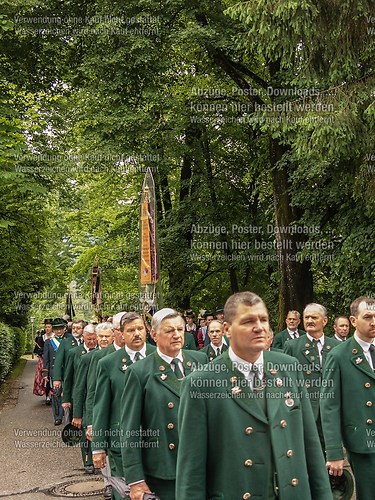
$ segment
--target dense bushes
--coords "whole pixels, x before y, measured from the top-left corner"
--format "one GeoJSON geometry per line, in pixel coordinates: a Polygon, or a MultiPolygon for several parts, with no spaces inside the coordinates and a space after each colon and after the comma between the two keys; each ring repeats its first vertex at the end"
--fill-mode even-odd
{"type": "Polygon", "coordinates": [[[14,365],[25,351],[26,341],[26,332],[19,328],[6,326],[4,323],[0,323],[0,382],[4,380],[14,365]]]}

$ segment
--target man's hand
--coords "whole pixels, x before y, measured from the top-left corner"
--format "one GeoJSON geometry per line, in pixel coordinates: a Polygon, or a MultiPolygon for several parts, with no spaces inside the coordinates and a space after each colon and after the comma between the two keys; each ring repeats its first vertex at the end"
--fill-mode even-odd
{"type": "Polygon", "coordinates": [[[81,428],[82,424],[82,418],[73,418],[71,423],[75,426],[79,428],[81,428]]]}
{"type": "Polygon", "coordinates": [[[53,387],[54,389],[58,389],[61,388],[62,384],[62,382],[57,380],[55,381],[53,381],[53,387]]]}
{"type": "Polygon", "coordinates": [[[62,407],[63,409],[67,408],[71,408],[72,404],[71,406],[71,402],[64,402],[63,404],[62,402],[62,407]]]}
{"type": "Polygon", "coordinates": [[[151,493],[151,492],[147,485],[145,481],[142,481],[142,482],[134,484],[135,485],[130,486],[130,491],[129,495],[131,500],[142,500],[143,498],[144,493],[151,493]]]}
{"type": "Polygon", "coordinates": [[[92,441],[92,437],[93,433],[92,429],[92,425],[88,425],[86,429],[86,438],[90,441],[92,441]]]}
{"type": "Polygon", "coordinates": [[[104,468],[106,464],[106,453],[104,452],[100,452],[102,453],[94,453],[92,454],[93,462],[95,468],[104,468]]]}
{"type": "Polygon", "coordinates": [[[328,469],[329,475],[336,476],[341,476],[343,473],[344,460],[336,460],[334,461],[328,461],[327,460],[326,465],[328,469]]]}

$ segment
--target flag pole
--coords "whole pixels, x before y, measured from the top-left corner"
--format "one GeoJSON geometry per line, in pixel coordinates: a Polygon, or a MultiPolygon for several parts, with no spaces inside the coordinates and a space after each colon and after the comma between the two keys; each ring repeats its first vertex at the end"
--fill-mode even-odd
{"type": "Polygon", "coordinates": [[[143,315],[152,315],[158,309],[158,297],[159,267],[158,256],[157,235],[156,226],[157,222],[156,217],[156,209],[155,186],[153,176],[150,168],[148,168],[145,175],[142,187],[140,213],[141,220],[140,223],[140,265],[139,270],[140,307],[143,315]]]}

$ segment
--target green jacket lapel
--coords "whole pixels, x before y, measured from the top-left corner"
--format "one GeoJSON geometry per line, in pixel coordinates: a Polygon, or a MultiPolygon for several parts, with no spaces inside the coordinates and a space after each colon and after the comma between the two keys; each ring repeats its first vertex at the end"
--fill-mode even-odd
{"type": "Polygon", "coordinates": [[[169,390],[179,397],[180,395],[180,389],[181,381],[178,380],[169,364],[164,361],[155,350],[154,357],[154,378],[161,384],[169,390]]]}
{"type": "Polygon", "coordinates": [[[311,363],[315,364],[320,363],[319,356],[318,348],[312,344],[308,338],[307,337],[302,339],[300,343],[300,348],[303,355],[309,363],[311,363]]]}
{"type": "Polygon", "coordinates": [[[285,384],[285,371],[281,375],[278,370],[270,368],[268,371],[266,367],[270,367],[274,364],[268,362],[269,352],[264,350],[264,371],[267,382],[265,392],[266,390],[267,412],[270,422],[274,417],[282,404],[287,404],[287,406],[293,406],[295,402],[292,398],[292,394],[288,387],[285,384]]]}
{"type": "Polygon", "coordinates": [[[120,371],[125,372],[127,369],[132,363],[132,362],[128,354],[125,349],[126,348],[121,348],[122,352],[122,356],[119,361],[119,367],[120,371]]]}
{"type": "Polygon", "coordinates": [[[366,358],[362,348],[355,340],[354,337],[350,339],[352,345],[349,347],[352,347],[351,352],[352,356],[351,357],[351,362],[354,366],[360,370],[375,379],[375,372],[371,368],[366,358]]]}
{"type": "Polygon", "coordinates": [[[265,423],[268,423],[268,419],[257,400],[254,392],[250,388],[243,374],[235,368],[234,368],[231,360],[230,360],[228,351],[225,351],[220,358],[221,362],[225,363],[229,371],[224,375],[228,382],[227,386],[228,398],[231,399],[243,409],[251,415],[265,423]]]}

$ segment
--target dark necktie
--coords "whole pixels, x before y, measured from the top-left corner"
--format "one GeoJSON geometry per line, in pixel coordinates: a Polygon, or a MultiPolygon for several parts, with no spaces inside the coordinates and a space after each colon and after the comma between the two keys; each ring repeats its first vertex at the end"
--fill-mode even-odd
{"type": "Polygon", "coordinates": [[[313,339],[313,346],[316,348],[318,356],[318,359],[321,365],[321,356],[319,347],[320,343],[320,340],[318,339],[313,339]]]}
{"type": "Polygon", "coordinates": [[[371,344],[369,348],[369,350],[372,362],[373,367],[373,371],[375,371],[375,348],[374,344],[371,344]]]}
{"type": "Polygon", "coordinates": [[[259,370],[259,366],[253,364],[250,370],[250,374],[252,374],[252,379],[251,377],[252,383],[252,390],[257,391],[263,390],[265,387],[262,376],[259,370]]]}
{"type": "Polygon", "coordinates": [[[221,353],[221,349],[220,348],[216,348],[216,356],[219,356],[221,353]]]}
{"type": "Polygon", "coordinates": [[[184,376],[179,366],[180,361],[178,358],[174,358],[171,362],[172,365],[174,365],[174,372],[177,378],[180,380],[184,378],[184,376]]]}
{"type": "Polygon", "coordinates": [[[140,360],[141,358],[141,356],[139,352],[136,352],[134,357],[134,361],[133,361],[134,363],[140,360]]]}

